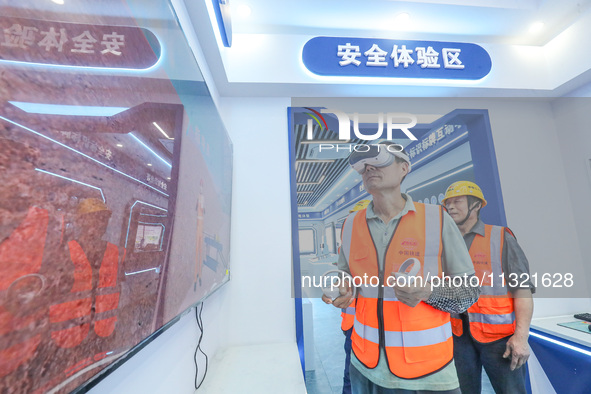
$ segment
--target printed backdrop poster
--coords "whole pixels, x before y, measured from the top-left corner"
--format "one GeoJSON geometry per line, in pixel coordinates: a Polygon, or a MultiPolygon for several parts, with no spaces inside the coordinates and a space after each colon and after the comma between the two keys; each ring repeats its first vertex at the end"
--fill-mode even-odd
{"type": "MultiPolygon", "coordinates": [[[[372,199],[365,189],[360,175],[349,166],[348,158],[352,151],[363,151],[370,145],[387,140],[402,146],[411,158],[412,170],[401,185],[401,191],[408,194],[416,201],[431,204],[441,204],[447,187],[458,180],[476,182],[481,188],[488,203],[480,213],[484,223],[507,226],[500,180],[488,109],[456,109],[434,119],[433,115],[418,113],[382,113],[368,114],[346,113],[336,108],[291,107],[289,111],[292,158],[292,195],[294,240],[294,296],[305,298],[321,297],[324,283],[322,277],[325,272],[336,269],[341,241],[341,231],[346,217],[358,202],[372,199]]],[[[529,277],[515,277],[510,280],[521,282],[530,279],[537,289],[536,296],[553,297],[587,297],[586,285],[582,280],[576,281],[574,273],[545,261],[535,261],[531,264],[529,277]]]]}

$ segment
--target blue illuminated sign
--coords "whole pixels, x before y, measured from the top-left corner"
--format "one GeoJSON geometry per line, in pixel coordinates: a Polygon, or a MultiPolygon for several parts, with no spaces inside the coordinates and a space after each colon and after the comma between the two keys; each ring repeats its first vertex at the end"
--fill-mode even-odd
{"type": "Polygon", "coordinates": [[[479,45],[468,43],[382,39],[335,37],[315,37],[305,44],[302,55],[303,62],[307,69],[318,75],[328,76],[439,79],[479,80],[487,75],[491,70],[492,62],[488,53],[479,45]]]}

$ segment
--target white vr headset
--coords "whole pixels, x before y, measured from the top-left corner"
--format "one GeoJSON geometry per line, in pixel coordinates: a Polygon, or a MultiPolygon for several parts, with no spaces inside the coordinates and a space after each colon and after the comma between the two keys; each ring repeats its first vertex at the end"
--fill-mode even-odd
{"type": "Polygon", "coordinates": [[[402,146],[398,145],[378,144],[376,145],[365,145],[369,149],[366,151],[354,151],[349,157],[349,164],[360,174],[364,174],[366,165],[370,165],[379,168],[391,165],[394,161],[395,157],[399,157],[408,163],[410,173],[411,165],[409,156],[402,152],[393,148],[402,146]],[[390,150],[389,147],[393,147],[390,150]]]}

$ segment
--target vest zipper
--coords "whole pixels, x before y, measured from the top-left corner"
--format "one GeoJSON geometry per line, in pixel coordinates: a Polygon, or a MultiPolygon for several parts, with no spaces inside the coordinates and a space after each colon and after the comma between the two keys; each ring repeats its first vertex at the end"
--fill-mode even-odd
{"type": "MultiPolygon", "coordinates": [[[[399,224],[402,217],[398,219],[398,220],[395,226],[391,237],[385,249],[383,257],[383,263],[380,268],[379,260],[377,262],[378,266],[379,284],[377,305],[379,338],[379,345],[380,351],[383,351],[386,359],[388,362],[385,344],[385,332],[383,316],[383,306],[384,284],[384,273],[385,269],[386,259],[390,245],[393,239],[399,224]]],[[[369,225],[366,220],[366,224],[368,227],[368,231],[376,252],[376,257],[378,254],[374,239],[369,229],[369,225]]]]}
{"type": "MultiPolygon", "coordinates": [[[[377,309],[378,315],[379,337],[379,348],[384,351],[384,354],[386,354],[385,343],[385,334],[383,318],[383,292],[384,294],[383,287],[383,274],[384,270],[379,268],[379,274],[380,282],[378,292],[378,302],[377,309]]],[[[385,264],[385,258],[384,261],[385,264]]]]}

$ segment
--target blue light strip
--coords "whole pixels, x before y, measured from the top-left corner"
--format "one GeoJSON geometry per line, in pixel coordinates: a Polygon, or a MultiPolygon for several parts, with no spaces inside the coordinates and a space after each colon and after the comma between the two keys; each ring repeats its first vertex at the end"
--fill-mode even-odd
{"type": "Polygon", "coordinates": [[[24,129],[59,145],[80,155],[88,159],[117,173],[133,180],[169,198],[169,195],[148,184],[137,179],[121,171],[111,167],[90,156],[87,155],[71,147],[49,137],[32,129],[13,121],[2,116],[0,116],[0,119],[4,120],[8,122],[24,129]]]}
{"type": "Polygon", "coordinates": [[[555,344],[578,352],[584,354],[588,356],[591,356],[591,351],[588,351],[569,344],[541,335],[531,331],[529,333],[530,335],[544,340],[555,344]]]}
{"type": "Polygon", "coordinates": [[[130,133],[128,134],[132,137],[140,144],[169,167],[171,168],[172,167],[171,164],[164,159],[160,156],[153,150],[132,133],[130,133]]]}
{"type": "Polygon", "coordinates": [[[114,107],[92,106],[66,105],[35,103],[10,101],[9,103],[28,113],[54,115],[83,116],[91,116],[95,117],[102,116],[113,116],[128,109],[127,107],[114,107]]]}
{"type": "Polygon", "coordinates": [[[98,187],[82,182],[60,175],[53,173],[37,168],[34,169],[37,171],[50,175],[73,182],[79,184],[95,189],[99,190],[104,203],[105,202],[106,204],[106,200],[103,193],[102,189],[98,187]]]}
{"type": "Polygon", "coordinates": [[[130,209],[130,213],[128,222],[128,226],[125,243],[125,248],[127,248],[128,241],[131,224],[131,222],[133,211],[134,206],[139,203],[167,212],[168,212],[168,210],[139,200],[136,200],[130,209]]]}

